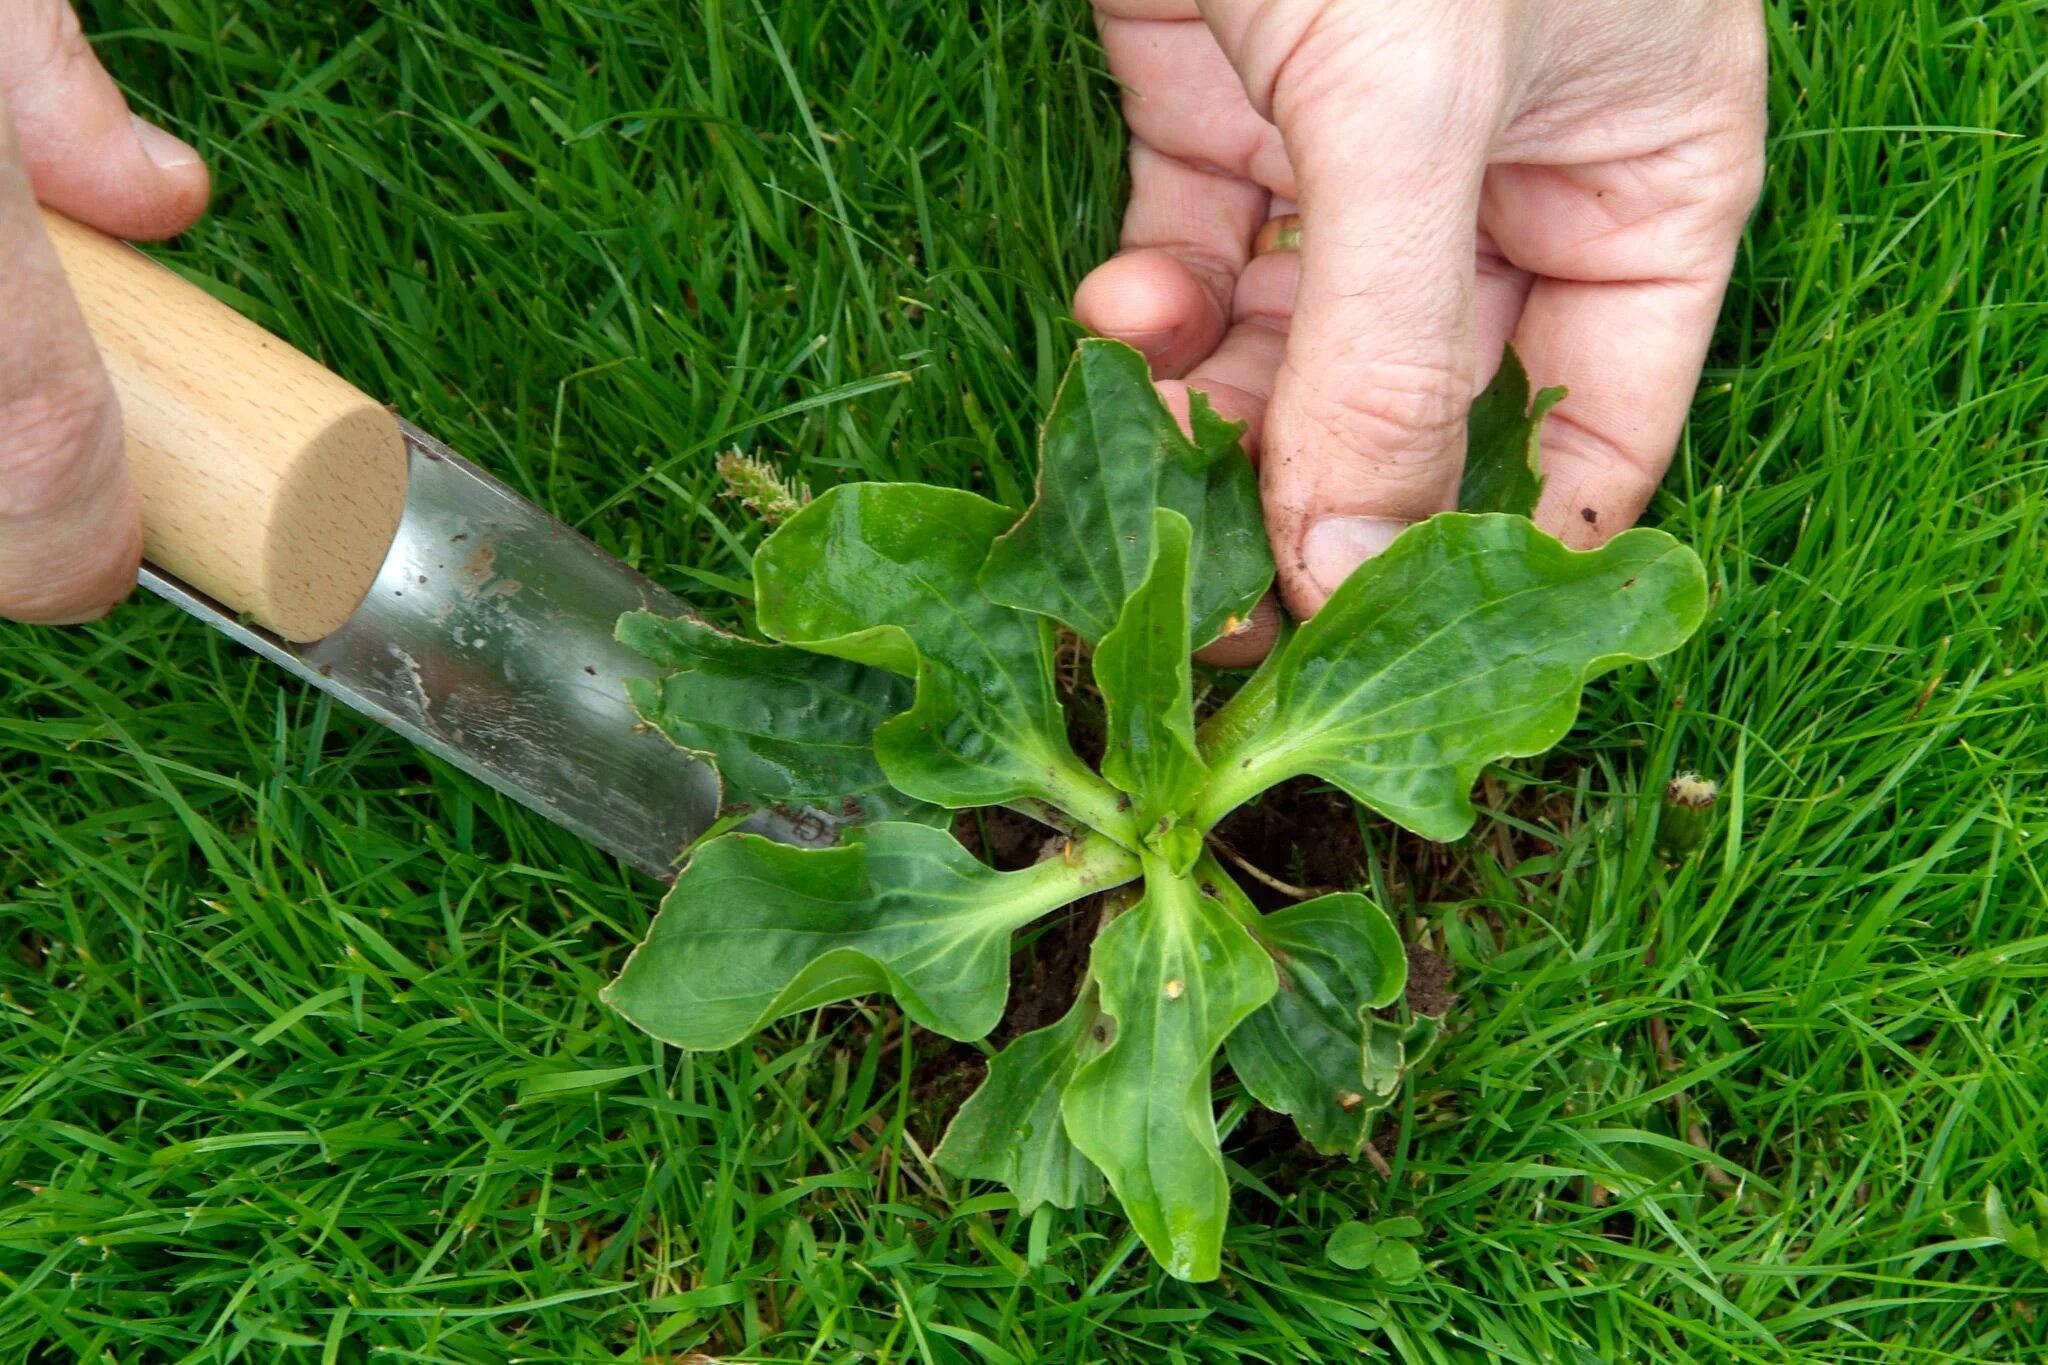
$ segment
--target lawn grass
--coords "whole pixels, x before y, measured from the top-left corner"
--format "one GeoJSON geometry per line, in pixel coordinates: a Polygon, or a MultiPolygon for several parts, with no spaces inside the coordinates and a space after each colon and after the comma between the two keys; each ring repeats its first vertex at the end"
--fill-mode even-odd
{"type": "MultiPolygon", "coordinates": [[[[724,1056],[680,1056],[631,1031],[595,998],[653,912],[651,888],[604,858],[148,602],[84,631],[0,630],[0,1360],[672,1361],[697,1350],[744,1361],[1981,1361],[2048,1360],[2048,1268],[1962,1235],[1945,1214],[2048,1184],[2048,824],[2047,379],[2048,3],[1772,3],[1773,167],[1686,443],[1652,518],[1700,548],[1717,589],[1713,621],[1679,656],[1603,683],[1559,754],[1496,775],[1505,809],[1443,859],[1374,825],[1369,884],[1457,968],[1457,1026],[1396,1110],[1390,1176],[1242,1144],[1225,1279],[1187,1287],[1150,1267],[1113,1211],[1019,1215],[1005,1194],[943,1178],[884,1009],[833,1009],[724,1056]],[[1649,854],[1647,793],[1682,766],[1722,779],[1724,817],[1700,858],[1669,872],[1649,854]],[[1321,1243],[1348,1218],[1419,1217],[1426,1273],[1398,1287],[1326,1263],[1321,1243]]],[[[752,531],[712,490],[711,455],[738,442],[820,486],[848,477],[927,478],[1020,499],[1035,427],[1069,347],[1071,285],[1114,244],[1122,158],[1114,103],[1078,3],[857,0],[247,6],[162,0],[86,7],[106,59],[145,108],[204,147],[221,186],[216,215],[166,257],[658,577],[709,604],[743,579],[752,531]]]]}

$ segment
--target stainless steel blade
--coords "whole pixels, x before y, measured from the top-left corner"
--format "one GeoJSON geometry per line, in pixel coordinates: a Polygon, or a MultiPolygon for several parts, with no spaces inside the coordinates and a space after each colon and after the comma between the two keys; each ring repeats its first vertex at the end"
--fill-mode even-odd
{"type": "MultiPolygon", "coordinates": [[[[145,565],[143,585],[319,689],[603,849],[657,877],[670,878],[685,847],[717,817],[719,791],[714,773],[641,723],[626,697],[624,679],[649,674],[653,666],[612,639],[617,618],[636,607],[679,616],[685,604],[426,434],[405,424],[411,479],[406,510],[393,547],[366,601],[339,631],[313,644],[293,645],[243,621],[188,586],[145,565]]],[[[831,822],[814,812],[764,812],[749,827],[794,842],[819,842],[832,836],[831,822]]]]}

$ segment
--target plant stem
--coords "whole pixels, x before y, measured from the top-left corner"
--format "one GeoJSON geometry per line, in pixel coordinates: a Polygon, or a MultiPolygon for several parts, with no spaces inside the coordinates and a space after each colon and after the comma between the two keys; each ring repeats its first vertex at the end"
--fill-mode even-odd
{"type": "Polygon", "coordinates": [[[1286,775],[1285,769],[1278,775],[1267,772],[1268,766],[1257,753],[1239,753],[1234,749],[1225,751],[1215,766],[1214,776],[1199,795],[1191,818],[1196,827],[1206,834],[1235,809],[1255,798],[1286,775]]]}
{"type": "Polygon", "coordinates": [[[1213,763],[1218,754],[1234,749],[1268,722],[1276,705],[1279,662],[1294,631],[1291,625],[1283,621],[1280,631],[1266,660],[1235,695],[1201,725],[1197,737],[1201,756],[1213,763]]]}
{"type": "Polygon", "coordinates": [[[1141,839],[1127,799],[1097,775],[1077,764],[1064,765],[1056,775],[1050,796],[1053,807],[1085,827],[1095,830],[1129,851],[1138,852],[1141,839]]]}
{"type": "Polygon", "coordinates": [[[1256,934],[1262,915],[1239,884],[1217,858],[1214,848],[1207,848],[1196,864],[1193,875],[1202,886],[1205,894],[1215,893],[1229,913],[1256,934]]]}

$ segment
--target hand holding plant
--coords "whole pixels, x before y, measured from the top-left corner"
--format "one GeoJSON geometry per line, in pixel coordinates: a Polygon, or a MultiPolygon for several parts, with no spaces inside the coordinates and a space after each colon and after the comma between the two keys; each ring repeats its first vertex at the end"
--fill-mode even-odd
{"type": "Polygon", "coordinates": [[[1298,616],[1312,615],[1358,562],[1406,525],[1455,506],[1467,405],[1510,340],[1539,373],[1574,390],[1570,419],[1552,425],[1552,493],[1532,513],[1538,525],[1576,548],[1598,544],[1636,521],[1670,462],[1763,170],[1765,17],[1756,0],[1520,0],[1094,0],[1101,42],[1130,126],[1130,196],[1118,254],[1081,283],[1074,313],[1091,331],[1139,345],[1172,398],[1200,388],[1226,416],[1252,421],[1281,594],[1298,616]],[[1262,221],[1297,208],[1305,221],[1297,251],[1250,254],[1262,221]]]}

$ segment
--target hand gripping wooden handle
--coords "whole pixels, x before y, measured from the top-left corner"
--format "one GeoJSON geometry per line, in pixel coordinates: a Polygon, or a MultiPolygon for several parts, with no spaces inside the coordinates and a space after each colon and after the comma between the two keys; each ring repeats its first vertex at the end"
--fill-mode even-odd
{"type": "Polygon", "coordinates": [[[293,642],[319,639],[342,624],[366,596],[394,538],[405,502],[408,458],[396,417],[340,377],[125,244],[46,210],[43,219],[120,399],[128,460],[143,510],[145,554],[153,564],[293,642]]]}

